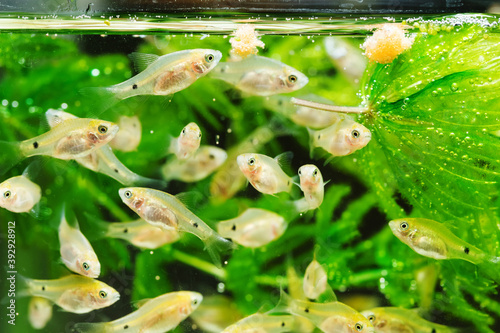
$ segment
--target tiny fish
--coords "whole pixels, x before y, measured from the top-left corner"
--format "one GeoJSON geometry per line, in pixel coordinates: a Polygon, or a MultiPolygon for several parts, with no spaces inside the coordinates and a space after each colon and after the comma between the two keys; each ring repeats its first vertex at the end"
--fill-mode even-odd
{"type": "Polygon", "coordinates": [[[226,252],[234,248],[234,244],[222,237],[188,209],[177,197],[161,191],[145,188],[123,188],[119,190],[119,194],[123,202],[143,219],[154,226],[167,229],[189,232],[200,238],[205,244],[206,249],[214,262],[219,267],[221,267],[220,252],[226,252]]]}
{"type": "Polygon", "coordinates": [[[316,131],[308,128],[308,130],[310,137],[310,144],[311,156],[314,149],[319,146],[334,156],[346,156],[362,148],[368,144],[371,139],[371,132],[366,127],[348,118],[346,118],[324,129],[316,131]]]}
{"type": "Polygon", "coordinates": [[[200,148],[195,152],[193,156],[185,160],[174,159],[167,162],[161,169],[163,177],[167,180],[174,179],[186,182],[195,182],[204,179],[212,173],[226,161],[227,157],[226,151],[216,146],[200,146],[200,148]]]}
{"type": "Polygon", "coordinates": [[[492,259],[488,257],[486,253],[457,237],[443,224],[432,220],[421,218],[405,218],[391,221],[390,220],[389,225],[394,235],[418,253],[424,256],[436,259],[461,259],[476,264],[492,259]]]}
{"type": "Polygon", "coordinates": [[[192,122],[183,128],[181,132],[179,137],[171,139],[168,152],[175,155],[180,160],[185,160],[191,157],[199,148],[202,135],[201,131],[199,127],[196,123],[192,122]]]}
{"type": "Polygon", "coordinates": [[[52,310],[53,304],[48,300],[44,298],[40,297],[32,297],[29,303],[28,314],[28,318],[30,323],[33,328],[38,330],[44,328],[48,322],[52,317],[52,310]]]}
{"type": "Polygon", "coordinates": [[[222,237],[230,238],[235,242],[243,246],[251,248],[257,248],[265,245],[278,238],[283,234],[287,227],[287,223],[283,217],[273,212],[264,209],[256,208],[249,208],[237,217],[229,220],[222,221],[217,224],[217,230],[222,237]]]}
{"type": "MultiPolygon", "coordinates": [[[[340,121],[345,116],[342,116],[338,113],[321,110],[305,106],[298,106],[291,101],[291,97],[283,95],[278,95],[274,96],[271,96],[265,99],[264,103],[266,107],[273,111],[281,114],[288,118],[296,124],[300,126],[308,127],[316,129],[321,129],[332,125],[340,121]]],[[[316,95],[307,95],[300,98],[328,105],[332,105],[331,101],[316,95]]]]}
{"type": "Polygon", "coordinates": [[[325,50],[328,56],[337,69],[350,79],[353,83],[359,83],[359,81],[363,75],[367,64],[367,60],[363,55],[360,49],[347,41],[347,39],[343,37],[336,37],[325,37],[324,42],[325,50]]]}
{"type": "Polygon", "coordinates": [[[60,252],[62,260],[68,269],[78,274],[92,278],[99,278],[101,266],[96,254],[90,243],[80,230],[77,221],[75,221],[75,226],[71,227],[68,223],[65,217],[64,208],[61,218],[61,220],[58,231],[60,246],[60,252]]]}
{"type": "Polygon", "coordinates": [[[220,333],[227,327],[238,321],[242,316],[234,302],[227,296],[220,294],[215,294],[204,298],[203,302],[191,316],[191,318],[203,332],[214,333],[220,333]]]}
{"type": "Polygon", "coordinates": [[[500,281],[500,275],[499,271],[500,258],[488,254],[476,247],[462,240],[456,236],[443,224],[432,220],[421,218],[404,218],[395,220],[389,222],[389,225],[394,235],[420,255],[439,260],[450,259],[458,259],[467,261],[479,266],[488,275],[496,281],[500,281]]]}
{"type": "Polygon", "coordinates": [[[211,76],[225,81],[233,85],[238,89],[251,95],[268,96],[276,94],[292,92],[305,86],[308,82],[307,76],[295,69],[274,59],[260,56],[250,56],[240,61],[228,62],[220,63],[212,72],[211,76]]]}
{"type": "Polygon", "coordinates": [[[448,333],[457,332],[457,330],[443,325],[433,323],[422,318],[413,310],[395,307],[380,307],[361,312],[373,325],[377,333],[448,333]]]}
{"type": "MultiPolygon", "coordinates": [[[[162,181],[141,176],[127,168],[115,155],[109,144],[106,144],[101,147],[94,150],[85,156],[75,159],[79,164],[93,171],[102,173],[116,180],[124,185],[138,185],[161,188],[166,186],[166,183],[162,181]]],[[[69,119],[77,119],[77,117],[67,112],[50,109],[46,113],[46,118],[50,126],[54,127],[69,119]]]]}
{"type": "MultiPolygon", "coordinates": [[[[292,299],[297,299],[306,300],[303,289],[303,279],[299,277],[294,267],[290,256],[287,264],[286,275],[288,283],[288,290],[292,299]]],[[[315,325],[310,321],[306,318],[300,316],[296,316],[296,331],[303,333],[312,333],[315,329],[315,325]]]]}
{"type": "Polygon", "coordinates": [[[196,292],[184,291],[168,293],[146,301],[139,309],[123,317],[109,322],[97,323],[77,323],[73,328],[78,332],[85,333],[108,332],[119,332],[140,333],[144,332],[151,333],[163,333],[174,329],[194,311],[195,311],[202,301],[204,296],[196,292]]]}
{"type": "Polygon", "coordinates": [[[180,238],[178,232],[174,230],[155,227],[141,219],[129,222],[123,222],[107,223],[107,228],[106,235],[107,237],[123,239],[142,249],[155,249],[167,244],[175,242],[180,238]]]}
{"type": "Polygon", "coordinates": [[[295,328],[295,317],[288,315],[268,315],[261,313],[256,313],[244,318],[223,330],[222,333],[270,333],[293,332],[295,328]]]}
{"type": "Polygon", "coordinates": [[[305,317],[313,323],[323,332],[328,333],[336,333],[340,332],[351,333],[356,333],[360,332],[367,333],[375,333],[373,326],[368,319],[358,312],[350,307],[338,301],[322,303],[318,303],[293,299],[282,291],[282,296],[278,305],[273,312],[282,311],[298,316],[305,317]]]}
{"type": "Polygon", "coordinates": [[[150,54],[133,53],[131,57],[135,64],[136,69],[142,72],[121,83],[108,87],[82,89],[81,93],[94,98],[97,96],[106,99],[104,107],[107,108],[122,100],[133,96],[142,95],[169,95],[185,89],[212,70],[219,62],[222,57],[222,53],[220,51],[208,49],[193,49],[174,52],[161,56],[150,54]]]}
{"type": "Polygon", "coordinates": [[[35,183],[30,180],[24,173],[23,175],[10,178],[0,184],[0,207],[16,213],[27,212],[33,211],[35,206],[38,204],[41,198],[41,188],[35,183]]]}
{"type": "Polygon", "coordinates": [[[248,151],[258,151],[261,147],[279,134],[279,131],[269,126],[262,126],[253,131],[250,135],[237,145],[231,148],[228,152],[228,156],[224,164],[217,170],[212,179],[210,186],[210,193],[213,198],[226,200],[234,196],[245,184],[246,179],[240,170],[237,163],[237,156],[248,151]]]}
{"type": "Polygon", "coordinates": [[[110,147],[124,152],[128,152],[136,150],[139,145],[141,141],[142,133],[142,128],[141,123],[138,117],[136,116],[129,117],[125,116],[121,116],[118,121],[118,125],[120,129],[113,139],[109,143],[110,147]]]}
{"type": "Polygon", "coordinates": [[[320,295],[326,291],[328,285],[327,282],[327,274],[323,266],[314,258],[311,262],[306,269],[303,281],[303,287],[304,295],[308,298],[313,300],[318,298],[320,295]]]}
{"type": "Polygon", "coordinates": [[[77,275],[71,275],[53,280],[38,280],[22,277],[18,275],[24,282],[28,289],[19,293],[20,296],[27,295],[42,297],[51,301],[66,311],[79,314],[86,313],[98,309],[110,306],[120,299],[120,294],[113,288],[104,283],[85,276],[77,275]]]}
{"type": "Polygon", "coordinates": [[[252,154],[242,154],[237,157],[237,162],[241,171],[256,190],[265,194],[273,194],[281,192],[290,192],[292,188],[293,182],[292,178],[284,173],[279,164],[280,159],[286,158],[287,153],[280,154],[274,159],[262,154],[250,153],[252,154]]]}
{"type": "Polygon", "coordinates": [[[324,196],[324,186],[325,184],[323,180],[322,175],[318,168],[315,165],[309,164],[308,165],[304,165],[299,168],[298,173],[300,181],[300,187],[304,194],[304,200],[305,204],[300,205],[296,204],[296,207],[303,206],[303,209],[302,207],[297,210],[301,211],[312,210],[318,208],[322,204],[324,196]]]}
{"type": "Polygon", "coordinates": [[[66,160],[80,158],[99,148],[110,141],[118,131],[118,126],[110,122],[102,120],[81,118],[69,119],[56,126],[49,131],[43,134],[33,138],[19,142],[0,142],[0,150],[3,154],[0,158],[0,174],[4,173],[23,159],[35,155],[47,155],[56,158],[66,160]]]}

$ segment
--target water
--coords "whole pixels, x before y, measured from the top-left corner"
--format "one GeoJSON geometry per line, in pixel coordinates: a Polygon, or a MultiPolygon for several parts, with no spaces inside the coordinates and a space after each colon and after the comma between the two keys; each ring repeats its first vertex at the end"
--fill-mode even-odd
{"type": "MultiPolygon", "coordinates": [[[[413,140],[422,138],[421,132],[433,137],[422,150],[432,152],[440,137],[431,135],[424,111],[410,121],[393,108],[384,119],[384,109],[375,109],[402,91],[398,90],[373,104],[374,113],[356,118],[373,131],[372,141],[358,152],[326,162],[329,156],[317,148],[313,158],[309,157],[308,131],[272,111],[265,98],[241,93],[230,85],[207,75],[173,96],[131,97],[103,111],[103,100],[79,93],[82,88],[111,86],[130,78],[136,73],[127,55],[133,52],[164,54],[187,49],[208,48],[222,51],[224,61],[228,61],[231,35],[240,24],[253,24],[266,46],[259,54],[289,64],[309,77],[309,83],[302,89],[286,96],[307,98],[314,93],[343,106],[359,106],[364,101],[360,92],[369,79],[362,73],[367,63],[360,46],[378,23],[412,21],[412,16],[386,16],[249,14],[98,14],[83,11],[73,15],[3,14],[0,18],[0,132],[4,141],[24,140],[49,131],[43,114],[50,108],[64,110],[80,117],[96,117],[116,122],[123,115],[140,117],[143,135],[137,151],[115,152],[119,160],[131,170],[145,177],[161,178],[161,166],[171,158],[164,155],[170,136],[177,137],[184,125],[195,120],[203,134],[201,142],[227,149],[235,147],[257,128],[277,122],[273,138],[258,137],[259,151],[273,157],[285,151],[294,152],[290,167],[284,167],[287,175],[294,175],[302,164],[314,163],[329,182],[325,188],[325,199],[318,211],[294,214],[287,202],[303,195],[297,187],[288,195],[269,196],[258,193],[249,185],[238,190],[232,198],[213,198],[212,176],[192,184],[172,180],[165,189],[168,193],[199,192],[187,200],[192,211],[214,229],[217,221],[233,218],[251,206],[268,209],[283,215],[290,224],[281,238],[258,250],[239,248],[225,258],[228,264],[221,270],[214,266],[201,240],[187,232],[179,242],[153,250],[141,250],[122,240],[104,238],[103,221],[134,221],[138,216],[122,203],[117,193],[124,186],[108,176],[90,171],[75,162],[43,158],[28,158],[3,175],[1,180],[18,175],[35,160],[29,176],[43,189],[39,215],[10,213],[2,208],[1,221],[15,221],[15,269],[27,278],[54,279],[70,273],[60,261],[57,229],[63,201],[71,219],[75,218],[100,259],[102,270],[100,279],[120,292],[121,300],[109,307],[80,315],[59,311],[56,305],[44,332],[70,332],[75,323],[112,321],[135,310],[130,303],[184,289],[203,293],[206,303],[225,304],[225,313],[248,315],[261,309],[270,310],[279,301],[279,288],[293,281],[286,270],[292,264],[301,277],[314,254],[327,271],[329,283],[341,301],[359,310],[377,306],[423,307],[427,319],[456,327],[474,325],[476,331],[486,332],[487,313],[497,320],[499,306],[489,290],[496,288],[484,273],[467,261],[438,261],[422,257],[394,237],[386,222],[409,214],[436,219],[459,228],[451,231],[492,255],[498,255],[497,217],[498,198],[488,192],[498,184],[498,155],[491,153],[499,138],[478,142],[498,128],[498,114],[466,98],[461,75],[438,77],[448,69],[429,62],[429,69],[415,74],[423,79],[437,67],[434,85],[449,81],[449,89],[433,95],[444,106],[449,99],[469,110],[475,108],[477,127],[468,127],[470,138],[461,138],[462,128],[458,126],[443,150],[450,158],[445,162],[458,168],[453,158],[464,145],[456,145],[457,137],[485,152],[480,160],[472,147],[461,165],[464,177],[490,177],[482,189],[487,201],[466,196],[478,188],[473,184],[463,185],[441,166],[419,170],[399,166],[413,163],[414,159],[442,163],[408,149],[407,141],[398,140],[410,125],[413,140]],[[388,123],[393,115],[404,118],[401,123],[388,123]],[[222,301],[209,298],[217,294],[230,297],[222,301]],[[447,184],[433,187],[435,179],[447,184]],[[455,201],[440,190],[454,194],[455,201]],[[462,216],[450,218],[458,210],[462,216]],[[480,211],[468,206],[480,205],[480,211]]],[[[469,88],[483,100],[495,102],[494,94],[483,87],[497,82],[498,64],[494,60],[486,70],[480,64],[469,88]]],[[[3,322],[2,332],[32,332],[27,316],[28,298],[16,299],[16,326],[3,322]]],[[[467,18],[477,23],[492,23],[488,38],[497,38],[496,16],[467,18]]],[[[181,323],[175,332],[204,332],[189,318],[181,323]]],[[[392,103],[404,111],[418,94],[410,94],[392,103]]],[[[443,124],[436,130],[447,137],[450,129],[443,124]]],[[[400,76],[390,76],[390,82],[399,83],[400,76]]],[[[2,224],[3,235],[8,233],[7,223],[2,224]]],[[[426,21],[443,17],[426,15],[426,21]]],[[[16,279],[17,294],[22,281],[16,279]]]]}

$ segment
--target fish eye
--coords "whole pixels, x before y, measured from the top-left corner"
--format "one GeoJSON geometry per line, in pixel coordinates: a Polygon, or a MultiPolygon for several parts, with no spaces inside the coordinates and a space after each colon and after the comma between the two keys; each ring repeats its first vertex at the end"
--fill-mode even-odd
{"type": "Polygon", "coordinates": [[[90,269],[90,265],[86,262],[85,261],[82,265],[82,266],[86,272],[87,271],[90,269]]]}
{"type": "Polygon", "coordinates": [[[208,54],[205,56],[205,60],[209,63],[211,62],[215,59],[214,55],[210,54],[208,54]]]}
{"type": "Polygon", "coordinates": [[[5,191],[3,195],[5,199],[6,199],[10,198],[12,194],[10,190],[6,190],[8,191],[5,191]]]}
{"type": "Polygon", "coordinates": [[[407,230],[409,228],[409,224],[405,221],[403,221],[402,223],[401,221],[400,228],[402,230],[407,230]]]}
{"type": "Polygon", "coordinates": [[[108,127],[104,125],[100,125],[98,128],[99,133],[104,134],[108,131],[108,127]]]}
{"type": "Polygon", "coordinates": [[[375,315],[371,314],[373,315],[369,315],[367,319],[372,323],[374,322],[376,318],[375,315]]]}
{"type": "Polygon", "coordinates": [[[186,130],[184,127],[181,133],[184,135],[186,134],[186,130]]]}
{"type": "Polygon", "coordinates": [[[301,170],[299,168],[298,175],[301,176],[302,176],[301,170]]]}
{"type": "Polygon", "coordinates": [[[198,304],[198,300],[196,298],[193,302],[194,305],[198,304]]]}
{"type": "Polygon", "coordinates": [[[359,131],[355,129],[356,130],[352,130],[351,135],[352,137],[356,139],[360,137],[360,133],[359,131]]]}
{"type": "Polygon", "coordinates": [[[124,196],[127,198],[131,198],[132,196],[132,192],[129,190],[128,190],[124,192],[124,196]]]}
{"type": "Polygon", "coordinates": [[[103,290],[102,289],[99,293],[99,296],[103,299],[105,299],[107,296],[107,292],[106,292],[103,290]]]}
{"type": "Polygon", "coordinates": [[[213,154],[209,154],[209,159],[213,160],[214,158],[215,160],[215,156],[213,154]]]}
{"type": "Polygon", "coordinates": [[[318,169],[315,169],[313,172],[313,176],[317,176],[318,174],[318,169]]]}
{"type": "Polygon", "coordinates": [[[253,158],[251,158],[248,160],[248,164],[249,166],[253,166],[255,163],[255,158],[251,157],[253,158]]]}
{"type": "Polygon", "coordinates": [[[297,76],[292,74],[293,75],[289,75],[288,77],[288,81],[291,83],[295,83],[298,79],[297,76]]]}
{"type": "Polygon", "coordinates": [[[200,139],[202,137],[202,133],[200,131],[199,136],[200,139]]]}
{"type": "Polygon", "coordinates": [[[355,325],[355,329],[359,332],[363,330],[363,325],[360,323],[356,323],[355,325]]]}

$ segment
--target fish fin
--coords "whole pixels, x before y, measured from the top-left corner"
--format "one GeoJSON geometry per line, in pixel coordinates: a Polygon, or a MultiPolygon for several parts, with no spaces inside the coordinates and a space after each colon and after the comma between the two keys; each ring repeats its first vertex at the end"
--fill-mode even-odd
{"type": "Polygon", "coordinates": [[[292,302],[293,302],[293,298],[290,296],[284,291],[282,285],[280,288],[280,299],[277,305],[272,309],[266,312],[266,314],[281,313],[290,313],[289,308],[292,302]]]}
{"type": "Polygon", "coordinates": [[[331,161],[337,157],[338,156],[333,156],[333,155],[329,157],[325,160],[325,161],[323,165],[323,166],[327,166],[331,161]]]}
{"type": "Polygon", "coordinates": [[[489,259],[477,264],[479,271],[496,282],[500,284],[500,257],[491,256],[489,259]]]}
{"type": "Polygon", "coordinates": [[[237,248],[236,244],[231,241],[224,238],[218,234],[214,232],[208,238],[204,239],[205,248],[209,254],[213,262],[217,268],[222,268],[221,259],[220,253],[225,254],[237,248]]]}
{"type": "Polygon", "coordinates": [[[110,323],[78,323],[73,326],[73,332],[86,333],[99,333],[112,332],[112,327],[108,324],[110,323]]]}
{"type": "Polygon", "coordinates": [[[308,126],[307,129],[309,136],[309,141],[310,153],[310,157],[312,160],[314,155],[315,141],[315,137],[314,139],[315,134],[315,130],[311,129],[308,126]]]}
{"type": "Polygon", "coordinates": [[[4,174],[14,166],[18,164],[24,157],[20,147],[20,142],[14,142],[0,141],[0,175],[4,174]]]}
{"type": "Polygon", "coordinates": [[[331,179],[330,179],[325,182],[324,180],[323,186],[324,186],[332,181],[331,180],[331,179]]]}
{"type": "Polygon", "coordinates": [[[189,192],[184,192],[176,194],[175,196],[184,206],[190,210],[194,210],[203,198],[204,197],[202,193],[195,191],[187,191],[189,192]]]}
{"type": "Polygon", "coordinates": [[[306,211],[310,210],[309,205],[306,200],[304,196],[303,198],[293,201],[294,206],[296,211],[300,213],[306,212],[306,211]]]}
{"type": "Polygon", "coordinates": [[[134,52],[128,55],[129,59],[133,62],[134,68],[136,72],[140,72],[144,71],[147,67],[157,60],[160,56],[153,54],[134,52]]]}
{"type": "Polygon", "coordinates": [[[287,169],[285,170],[290,171],[291,169],[291,161],[293,157],[293,152],[289,151],[287,151],[276,156],[274,159],[282,169],[287,169]]]}
{"type": "Polygon", "coordinates": [[[30,180],[33,180],[39,174],[42,167],[46,162],[46,161],[40,159],[36,159],[28,165],[24,170],[22,174],[22,175],[30,180]]]}
{"type": "Polygon", "coordinates": [[[26,277],[19,273],[16,273],[16,283],[18,283],[16,287],[18,287],[18,291],[16,291],[16,297],[27,297],[32,296],[31,292],[30,291],[30,283],[32,279],[26,277]]]}
{"type": "Polygon", "coordinates": [[[148,301],[152,300],[152,298],[144,298],[146,299],[142,299],[135,302],[133,302],[133,306],[137,309],[138,309],[145,305],[148,301]]]}
{"type": "Polygon", "coordinates": [[[121,100],[116,93],[112,87],[87,87],[79,90],[79,93],[83,96],[89,99],[92,106],[95,107],[91,113],[91,117],[96,117],[103,112],[116,104],[121,100]]]}
{"type": "Polygon", "coordinates": [[[338,301],[336,295],[330,285],[327,284],[327,287],[325,291],[317,297],[317,302],[323,303],[334,302],[338,301]]]}

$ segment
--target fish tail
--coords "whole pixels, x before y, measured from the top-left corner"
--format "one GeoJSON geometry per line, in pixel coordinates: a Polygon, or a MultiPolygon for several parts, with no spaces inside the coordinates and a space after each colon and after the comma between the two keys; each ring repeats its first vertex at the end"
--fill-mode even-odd
{"type": "Polygon", "coordinates": [[[495,282],[500,284],[500,257],[491,257],[489,260],[482,262],[478,264],[479,270],[481,271],[487,276],[495,281],[495,282]]]}
{"type": "Polygon", "coordinates": [[[87,333],[101,333],[112,332],[112,328],[110,324],[108,323],[78,323],[73,326],[73,330],[74,332],[87,333]]]}
{"type": "Polygon", "coordinates": [[[168,181],[144,177],[137,175],[137,176],[131,184],[126,184],[124,185],[130,186],[143,187],[152,188],[160,190],[162,190],[166,188],[168,184],[168,181]]]}
{"type": "Polygon", "coordinates": [[[113,87],[87,87],[79,90],[79,93],[85,97],[87,97],[92,105],[93,106],[97,107],[97,113],[92,115],[96,116],[118,103],[121,99],[113,87]]]}
{"type": "Polygon", "coordinates": [[[31,291],[33,288],[34,280],[26,277],[20,274],[20,273],[16,273],[18,274],[15,274],[16,286],[18,289],[18,291],[16,291],[16,297],[20,297],[18,298],[24,297],[33,296],[33,293],[31,291]]]}
{"type": "Polygon", "coordinates": [[[14,166],[16,165],[25,157],[21,149],[20,142],[14,142],[0,141],[0,175],[4,174],[8,171],[14,166]]]}
{"type": "Polygon", "coordinates": [[[310,155],[311,160],[313,157],[313,153],[315,146],[315,131],[309,128],[307,128],[307,130],[309,135],[309,139],[310,155]]]}
{"type": "Polygon", "coordinates": [[[213,232],[209,237],[204,240],[206,249],[215,265],[219,268],[222,268],[221,261],[221,253],[224,254],[233,250],[237,247],[233,242],[222,237],[218,233],[213,232]]]}

